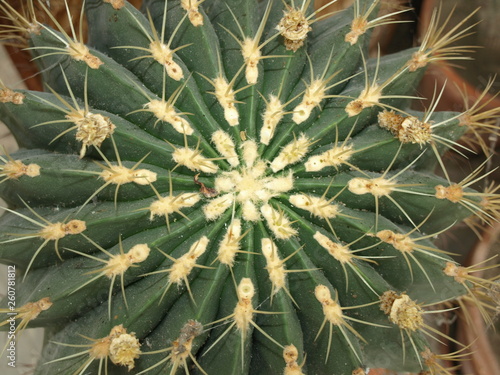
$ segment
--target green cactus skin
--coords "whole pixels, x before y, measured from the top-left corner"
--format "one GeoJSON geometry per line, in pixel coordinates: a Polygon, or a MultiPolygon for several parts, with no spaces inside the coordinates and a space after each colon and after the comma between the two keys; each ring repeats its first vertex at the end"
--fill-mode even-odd
{"type": "MultiPolygon", "coordinates": [[[[368,30],[391,19],[376,17],[379,1],[359,0],[353,7],[327,18],[317,18],[311,2],[227,0],[183,1],[146,0],[139,11],[125,1],[87,0],[84,7],[89,24],[89,47],[80,44],[78,35],[68,36],[28,18],[16,21],[29,33],[29,43],[49,89],[45,93],[1,88],[0,114],[23,149],[3,159],[0,192],[10,207],[0,221],[0,260],[25,270],[17,295],[18,328],[43,326],[48,334],[36,374],[310,374],[361,375],[371,366],[440,375],[435,355],[429,352],[429,341],[442,338],[423,321],[427,306],[471,296],[489,286],[486,279],[473,289],[463,269],[432,243],[433,236],[475,213],[486,220],[494,219],[483,202],[499,197],[469,189],[469,181],[480,177],[480,170],[458,185],[432,173],[442,156],[466,131],[465,114],[473,125],[476,112],[452,113],[416,112],[408,109],[415,89],[429,62],[456,56],[442,42],[452,38],[443,34],[420,47],[377,58],[367,58],[368,30]],[[296,31],[285,34],[286,18],[304,17],[296,31]],[[361,19],[361,30],[351,28],[361,19]]],[[[452,37],[459,40],[468,27],[454,28],[452,37]]],[[[2,0],[1,10],[13,19],[14,11],[2,0]]]]}

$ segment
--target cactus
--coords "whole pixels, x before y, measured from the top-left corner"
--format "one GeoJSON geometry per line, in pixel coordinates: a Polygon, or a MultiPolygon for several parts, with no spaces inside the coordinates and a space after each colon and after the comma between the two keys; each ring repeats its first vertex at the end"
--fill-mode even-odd
{"type": "MultiPolygon", "coordinates": [[[[145,0],[139,11],[124,0],[86,0],[81,15],[68,13],[69,18],[87,16],[89,27],[88,43],[84,44],[81,30],[52,29],[37,20],[32,2],[20,13],[3,0],[0,9],[13,23],[7,31],[23,31],[46,84],[47,92],[14,91],[2,85],[0,92],[0,114],[23,149],[2,157],[0,195],[9,205],[0,225],[0,260],[16,269],[16,299],[2,301],[3,328],[10,328],[14,311],[18,337],[24,327],[47,327],[43,355],[34,374],[344,374],[361,375],[371,366],[436,375],[448,373],[438,360],[463,357],[465,347],[445,356],[433,353],[431,342],[451,339],[424,320],[435,305],[470,299],[487,310],[492,302],[482,302],[493,281],[474,278],[475,267],[463,268],[431,240],[463,219],[490,222],[498,219],[498,195],[493,187],[481,193],[469,186],[486,176],[482,165],[460,183],[452,182],[441,157],[447,150],[460,154],[467,147],[457,141],[465,134],[499,130],[478,120],[498,116],[498,109],[485,113],[478,102],[462,113],[435,112],[442,88],[438,88],[428,111],[411,110],[415,89],[428,65],[436,61],[459,59],[470,48],[451,45],[471,31],[467,19],[445,32],[437,13],[421,46],[385,56],[367,57],[370,29],[393,21],[400,11],[377,17],[380,0],[356,0],[350,9],[322,17],[309,1],[205,0],[145,0]]],[[[43,1],[37,5],[51,16],[43,1]]]]}

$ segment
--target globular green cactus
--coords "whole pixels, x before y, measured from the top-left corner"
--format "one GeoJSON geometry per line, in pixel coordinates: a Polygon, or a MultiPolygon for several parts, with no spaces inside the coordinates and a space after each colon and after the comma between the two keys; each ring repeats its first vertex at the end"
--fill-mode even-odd
{"type": "MultiPolygon", "coordinates": [[[[3,86],[0,91],[0,113],[22,148],[15,154],[2,157],[0,193],[9,206],[0,223],[0,261],[16,268],[16,297],[1,304],[5,329],[15,312],[17,335],[24,327],[46,327],[45,347],[36,374],[309,374],[362,375],[370,366],[434,374],[446,374],[429,342],[449,339],[426,322],[427,307],[444,302],[482,299],[491,282],[473,277],[476,268],[463,268],[432,243],[434,237],[472,214],[486,222],[498,219],[498,199],[495,189],[480,194],[469,186],[484,175],[481,166],[459,184],[451,181],[440,156],[449,149],[459,152],[466,147],[457,141],[466,131],[481,131],[480,120],[499,112],[481,113],[483,106],[475,103],[465,113],[435,113],[441,87],[426,112],[411,111],[415,89],[429,63],[458,58],[469,48],[451,45],[470,31],[467,20],[446,32],[436,13],[421,46],[386,56],[367,57],[370,29],[393,21],[391,15],[378,16],[379,0],[357,0],[351,8],[328,16],[318,16],[311,0],[169,0],[145,0],[140,11],[123,0],[87,0],[83,6],[89,26],[88,44],[84,44],[80,30],[55,30],[37,21],[32,2],[20,13],[3,0],[0,9],[13,23],[9,30],[24,32],[47,87],[47,92],[15,91],[3,86]],[[434,175],[436,165],[445,177],[434,175]]],[[[462,357],[465,349],[460,347],[446,358],[462,357]]],[[[36,4],[51,16],[43,0],[36,4]]]]}

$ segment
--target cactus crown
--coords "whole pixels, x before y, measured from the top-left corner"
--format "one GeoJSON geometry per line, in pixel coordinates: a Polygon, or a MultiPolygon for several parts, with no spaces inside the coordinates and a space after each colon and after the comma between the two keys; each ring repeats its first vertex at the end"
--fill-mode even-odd
{"type": "Polygon", "coordinates": [[[463,113],[434,112],[442,92],[438,90],[428,111],[420,112],[410,109],[413,92],[428,64],[467,51],[450,45],[471,29],[464,22],[445,35],[435,19],[421,47],[369,59],[366,52],[371,28],[391,22],[402,10],[378,17],[379,0],[355,0],[353,7],[329,17],[318,16],[310,1],[144,0],[140,11],[124,0],[86,0],[83,7],[89,24],[89,43],[84,44],[81,31],[54,29],[37,21],[34,8],[40,8],[57,23],[42,1],[21,11],[1,0],[0,9],[14,23],[6,33],[22,31],[41,70],[49,92],[16,91],[0,86],[0,113],[24,150],[0,158],[0,194],[10,204],[0,226],[0,260],[25,270],[16,301],[17,331],[29,325],[50,328],[37,374],[117,374],[127,370],[132,374],[365,374],[367,367],[385,367],[405,371],[444,373],[428,343],[443,336],[425,322],[426,307],[464,297],[473,298],[491,287],[493,282],[472,277],[475,268],[463,268],[430,241],[433,237],[471,215],[487,223],[498,219],[498,195],[494,186],[482,194],[469,186],[485,176],[482,166],[462,182],[452,183],[440,156],[449,149],[459,152],[466,147],[457,142],[464,133],[481,128],[481,105],[475,104],[463,113]],[[444,172],[444,179],[430,172],[437,164],[444,172]]]}

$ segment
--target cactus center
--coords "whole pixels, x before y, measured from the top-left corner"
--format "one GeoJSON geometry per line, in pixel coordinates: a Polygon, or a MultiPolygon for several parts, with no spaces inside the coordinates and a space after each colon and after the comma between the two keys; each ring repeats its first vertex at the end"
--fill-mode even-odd
{"type": "Polygon", "coordinates": [[[230,171],[222,172],[215,180],[215,189],[220,193],[230,194],[234,200],[243,206],[243,217],[247,220],[254,221],[258,219],[257,207],[266,203],[273,197],[281,193],[289,191],[293,188],[293,177],[291,173],[287,175],[277,176],[270,176],[266,175],[267,163],[261,160],[256,160],[250,166],[248,165],[230,171]]]}
{"type": "Polygon", "coordinates": [[[280,192],[285,192],[291,190],[293,186],[292,176],[283,177],[265,176],[266,166],[263,161],[258,161],[255,166],[241,168],[241,169],[223,173],[216,180],[215,184],[219,191],[224,192],[230,192],[235,193],[238,202],[242,202],[249,200],[255,203],[260,201],[267,202],[273,196],[280,192]]]}
{"type": "Polygon", "coordinates": [[[293,177],[292,173],[276,175],[268,175],[268,161],[260,160],[257,143],[252,140],[244,141],[240,148],[240,157],[238,157],[234,144],[228,135],[223,132],[216,132],[213,138],[214,143],[220,154],[227,158],[233,169],[219,173],[214,182],[214,187],[219,196],[211,201],[203,208],[207,220],[215,220],[237,202],[242,208],[243,219],[250,221],[258,221],[260,217],[259,208],[264,209],[270,199],[293,188],[293,177]]]}

